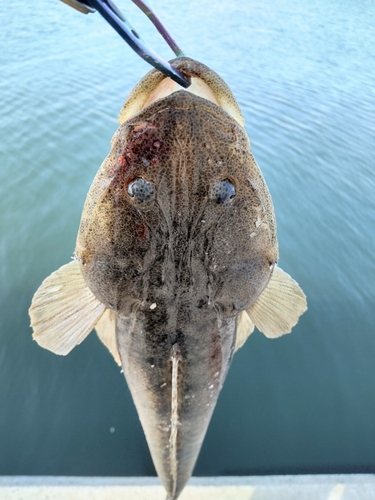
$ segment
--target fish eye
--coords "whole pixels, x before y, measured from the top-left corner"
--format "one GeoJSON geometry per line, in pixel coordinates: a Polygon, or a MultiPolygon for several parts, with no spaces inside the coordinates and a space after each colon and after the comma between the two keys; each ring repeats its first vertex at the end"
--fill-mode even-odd
{"type": "Polygon", "coordinates": [[[128,186],[127,191],[129,196],[136,199],[139,203],[143,203],[149,201],[153,196],[154,192],[154,188],[152,184],[143,178],[140,177],[133,180],[128,186]]]}
{"type": "Polygon", "coordinates": [[[217,202],[215,203],[227,205],[234,197],[236,193],[236,189],[233,183],[229,179],[225,179],[216,183],[211,190],[210,194],[210,198],[217,202]]]}

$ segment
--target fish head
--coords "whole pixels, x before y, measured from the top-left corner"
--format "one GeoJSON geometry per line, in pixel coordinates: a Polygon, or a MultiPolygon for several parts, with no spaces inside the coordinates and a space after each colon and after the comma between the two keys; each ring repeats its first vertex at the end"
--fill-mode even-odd
{"type": "Polygon", "coordinates": [[[252,156],[241,113],[228,87],[216,74],[203,65],[187,58],[178,58],[178,69],[192,77],[192,91],[181,90],[168,78],[160,78],[160,72],[152,71],[146,82],[133,92],[120,115],[121,124],[112,141],[112,149],[93,182],[84,209],[75,253],[82,266],[82,272],[91,290],[107,307],[125,313],[140,307],[148,308],[157,299],[172,303],[175,297],[198,308],[210,306],[223,318],[235,316],[255,301],[267,284],[278,256],[275,223],[271,199],[261,173],[252,156]]]}

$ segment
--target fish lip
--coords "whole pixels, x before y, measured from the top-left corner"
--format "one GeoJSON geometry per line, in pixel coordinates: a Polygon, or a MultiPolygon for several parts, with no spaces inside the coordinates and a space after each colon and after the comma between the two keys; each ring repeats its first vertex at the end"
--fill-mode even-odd
{"type": "Polygon", "coordinates": [[[123,127],[133,127],[138,125],[141,121],[145,121],[151,118],[155,114],[171,108],[189,111],[198,107],[204,108],[207,113],[212,115],[213,117],[222,121],[227,122],[241,130],[244,130],[237,121],[224,109],[217,104],[204,98],[194,94],[186,90],[181,89],[154,101],[141,109],[120,126],[123,127]]]}
{"type": "MultiPolygon", "coordinates": [[[[244,125],[244,118],[240,108],[231,90],[224,80],[215,72],[205,65],[188,57],[178,57],[169,61],[176,69],[185,75],[190,78],[199,78],[210,90],[219,107],[226,111],[242,128],[244,125]]],[[[134,116],[144,108],[150,96],[162,82],[166,80],[166,76],[155,69],[147,73],[134,88],[125,102],[119,116],[120,125],[134,116]]]]}
{"type": "Polygon", "coordinates": [[[212,77],[217,74],[204,64],[189,57],[185,56],[181,57],[177,57],[167,61],[171,64],[177,69],[184,74],[189,77],[197,77],[201,78],[208,74],[212,77]]]}

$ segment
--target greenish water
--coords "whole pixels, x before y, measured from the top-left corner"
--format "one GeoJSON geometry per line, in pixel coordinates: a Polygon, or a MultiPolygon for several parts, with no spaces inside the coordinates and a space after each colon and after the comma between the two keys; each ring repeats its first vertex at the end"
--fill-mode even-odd
{"type": "MultiPolygon", "coordinates": [[[[275,203],[280,247],[280,266],[298,281],[308,297],[309,309],[291,335],[270,341],[256,331],[235,357],[195,469],[195,475],[319,472],[375,472],[375,160],[375,0],[302,2],[282,0],[249,1],[197,0],[182,3],[154,0],[153,5],[188,55],[209,65],[227,80],[242,107],[255,156],[262,169],[275,203]]],[[[105,475],[152,475],[154,471],[142,430],[122,374],[94,333],[67,357],[58,357],[32,343],[27,310],[34,292],[47,275],[71,259],[85,195],[99,166],[108,151],[119,110],[129,90],[149,69],[97,15],[83,16],[56,0],[12,1],[0,6],[0,235],[0,474],[105,475]]],[[[118,2],[142,34],[166,59],[173,56],[135,6],[118,2]]]]}

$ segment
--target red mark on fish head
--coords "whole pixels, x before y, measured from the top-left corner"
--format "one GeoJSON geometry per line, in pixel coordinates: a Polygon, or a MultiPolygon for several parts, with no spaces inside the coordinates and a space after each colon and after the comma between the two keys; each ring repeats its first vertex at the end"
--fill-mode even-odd
{"type": "Polygon", "coordinates": [[[119,156],[118,163],[120,167],[122,177],[123,175],[127,175],[129,170],[130,170],[131,165],[131,161],[126,152],[119,156]]]}
{"type": "MultiPolygon", "coordinates": [[[[161,139],[158,127],[148,122],[141,122],[130,128],[126,138],[125,151],[124,149],[123,155],[134,170],[146,171],[150,165],[157,165],[162,161],[162,157],[168,153],[168,149],[164,141],[161,139]]],[[[131,174],[129,170],[127,174],[131,174]]]]}
{"type": "Polygon", "coordinates": [[[138,236],[143,239],[146,237],[147,233],[147,229],[145,225],[143,224],[137,224],[135,227],[136,231],[138,236]]]}

